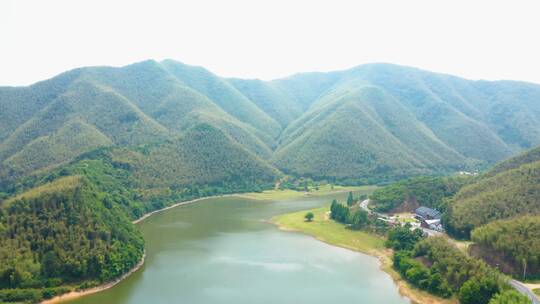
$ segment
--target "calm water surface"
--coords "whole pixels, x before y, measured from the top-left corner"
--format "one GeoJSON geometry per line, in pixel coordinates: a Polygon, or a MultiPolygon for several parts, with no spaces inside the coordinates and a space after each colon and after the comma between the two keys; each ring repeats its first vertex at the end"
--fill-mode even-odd
{"type": "Polygon", "coordinates": [[[142,269],[111,289],[69,302],[83,304],[134,303],[138,304],[177,303],[196,304],[227,303],[242,304],[273,303],[288,304],[311,303],[389,303],[393,304],[410,303],[408,299],[401,297],[390,277],[378,269],[378,262],[375,258],[325,244],[302,234],[281,231],[264,221],[275,215],[328,204],[334,196],[271,202],[264,202],[232,197],[210,199],[194,204],[177,207],[151,217],[138,225],[146,241],[147,259],[142,269]]]}

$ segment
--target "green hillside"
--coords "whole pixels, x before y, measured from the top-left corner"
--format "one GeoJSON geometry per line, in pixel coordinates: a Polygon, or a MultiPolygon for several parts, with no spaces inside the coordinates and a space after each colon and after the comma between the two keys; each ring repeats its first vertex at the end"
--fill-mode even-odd
{"type": "Polygon", "coordinates": [[[10,288],[0,292],[0,300],[11,301],[36,301],[64,291],[60,286],[67,284],[78,284],[84,281],[92,281],[96,283],[108,281],[126,272],[139,262],[144,250],[142,237],[118,206],[110,203],[108,195],[99,191],[87,180],[81,177],[65,177],[33,189],[5,201],[0,207],[0,261],[0,288],[10,288]]]}
{"type": "Polygon", "coordinates": [[[369,86],[361,86],[354,88],[349,87],[331,93],[331,98],[321,100],[317,105],[288,127],[282,135],[282,145],[276,152],[274,160],[278,167],[287,172],[316,177],[360,178],[380,176],[390,178],[398,176],[425,174],[452,168],[456,170],[465,165],[466,159],[438,140],[423,124],[416,121],[413,114],[399,104],[393,97],[377,87],[369,86]]]}
{"type": "Polygon", "coordinates": [[[424,206],[436,209],[443,212],[446,208],[446,202],[466,184],[473,181],[471,177],[463,176],[435,177],[429,177],[417,177],[400,181],[377,189],[373,193],[370,197],[370,205],[375,210],[379,212],[411,212],[420,206],[424,206]]]}
{"type": "Polygon", "coordinates": [[[475,243],[472,253],[481,257],[493,266],[497,266],[503,271],[519,278],[527,277],[532,278],[537,278],[540,274],[540,216],[525,216],[522,217],[496,221],[475,229],[472,231],[472,239],[475,243]]]}
{"type": "Polygon", "coordinates": [[[129,167],[132,172],[133,177],[137,180],[140,187],[149,188],[157,188],[164,187],[175,188],[192,185],[203,186],[225,186],[238,191],[247,190],[258,185],[267,184],[272,185],[280,173],[264,161],[235,142],[218,129],[206,124],[201,124],[190,129],[177,140],[153,145],[146,145],[133,150],[119,149],[112,152],[113,162],[129,167]]]}
{"type": "Polygon", "coordinates": [[[277,137],[281,129],[279,124],[259,108],[250,100],[225,80],[220,78],[201,67],[189,66],[173,60],[166,60],[161,63],[168,71],[183,83],[208,97],[224,110],[231,115],[263,132],[264,136],[269,140],[277,137]]]}
{"type": "Polygon", "coordinates": [[[284,128],[302,114],[304,110],[302,106],[298,101],[295,96],[271,82],[266,82],[258,80],[228,79],[229,84],[230,83],[238,90],[247,97],[261,109],[280,124],[284,128]]]}
{"type": "Polygon", "coordinates": [[[305,73],[271,81],[220,78],[205,69],[170,60],[160,62],[149,60],[122,67],[91,67],[76,69],[27,87],[0,87],[0,175],[4,184],[39,170],[53,168],[97,147],[108,146],[123,147],[161,143],[176,138],[196,125],[207,124],[219,130],[245,149],[286,173],[355,183],[394,180],[411,175],[444,173],[458,170],[482,168],[501,160],[521,150],[540,144],[540,89],[539,85],[506,81],[495,82],[473,81],[391,64],[366,64],[347,70],[324,73],[305,73]],[[70,144],[62,136],[75,119],[85,128],[70,144]],[[54,155],[68,147],[70,151],[54,155]]]}
{"type": "Polygon", "coordinates": [[[47,164],[52,164],[57,165],[70,160],[84,152],[101,147],[112,145],[112,141],[106,136],[94,127],[86,123],[78,117],[74,117],[66,122],[61,128],[52,134],[39,137],[28,144],[21,150],[4,161],[5,167],[0,173],[0,177],[11,176],[22,176],[40,169],[44,169],[43,166],[47,164]]]}
{"type": "Polygon", "coordinates": [[[522,215],[535,214],[540,214],[540,185],[538,181],[540,177],[540,159],[536,148],[499,164],[482,176],[475,182],[462,188],[455,196],[448,210],[446,224],[450,232],[461,237],[468,237],[473,229],[496,220],[511,218],[522,215]]]}
{"type": "Polygon", "coordinates": [[[515,82],[496,82],[470,81],[447,75],[432,73],[412,68],[386,64],[367,64],[349,70],[327,73],[315,73],[301,74],[272,82],[291,94],[306,110],[302,115],[287,126],[280,138],[280,144],[273,158],[277,166],[288,173],[322,175],[340,178],[351,173],[340,170],[341,175],[330,172],[321,163],[322,159],[332,159],[333,154],[339,154],[327,144],[349,141],[354,142],[359,140],[359,133],[374,133],[379,127],[385,131],[377,134],[376,139],[364,138],[365,144],[381,158],[374,160],[362,159],[362,153],[356,153],[356,160],[364,165],[353,169],[355,177],[361,178],[364,173],[386,176],[401,176],[402,172],[411,172],[407,164],[412,164],[416,173],[432,173],[482,167],[501,160],[522,149],[540,144],[540,138],[534,130],[540,129],[539,110],[539,85],[515,82]],[[355,120],[374,120],[376,124],[354,122],[350,124],[350,134],[342,132],[336,136],[349,138],[325,142],[316,140],[317,134],[327,129],[342,129],[346,118],[336,115],[341,108],[333,104],[344,106],[349,102],[360,104],[363,113],[355,113],[356,109],[347,109],[347,114],[355,120]],[[371,161],[384,164],[390,168],[386,174],[367,169],[371,161]],[[387,159],[398,157],[404,161],[397,165],[387,159]],[[370,144],[375,140],[382,142],[372,149],[370,144]],[[509,134],[516,134],[522,139],[517,140],[509,134]],[[394,148],[390,149],[384,143],[389,143],[394,148]],[[300,155],[287,155],[291,151],[300,155]]]}

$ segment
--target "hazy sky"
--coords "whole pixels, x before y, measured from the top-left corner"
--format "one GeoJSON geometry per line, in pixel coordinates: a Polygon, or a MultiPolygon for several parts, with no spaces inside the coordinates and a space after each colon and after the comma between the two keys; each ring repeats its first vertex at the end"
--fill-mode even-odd
{"type": "Polygon", "coordinates": [[[323,71],[347,68],[367,62],[388,62],[413,66],[435,71],[449,73],[475,79],[516,79],[540,83],[540,1],[424,0],[369,1],[221,0],[166,1],[156,0],[139,1],[93,0],[84,1],[70,0],[0,0],[0,85],[30,84],[75,67],[91,65],[123,65],[151,58],[157,59],[172,58],[188,64],[201,65],[222,76],[270,79],[304,71],[323,71]]]}

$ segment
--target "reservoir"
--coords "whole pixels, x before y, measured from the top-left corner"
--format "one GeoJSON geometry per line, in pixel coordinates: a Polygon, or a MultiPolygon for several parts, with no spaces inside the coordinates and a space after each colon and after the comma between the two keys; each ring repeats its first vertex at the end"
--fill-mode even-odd
{"type": "Polygon", "coordinates": [[[286,304],[308,303],[312,304],[345,303],[393,304],[410,303],[408,299],[401,296],[389,275],[381,271],[376,258],[341,248],[332,246],[300,233],[281,231],[266,221],[276,215],[326,205],[334,198],[345,199],[347,193],[276,201],[262,201],[236,197],[211,198],[192,204],[177,207],[154,215],[138,224],[146,242],[146,263],[140,270],[112,288],[102,292],[73,300],[67,303],[88,304],[131,303],[136,304],[163,303],[210,304],[214,303],[241,304],[275,303],[286,304]]]}

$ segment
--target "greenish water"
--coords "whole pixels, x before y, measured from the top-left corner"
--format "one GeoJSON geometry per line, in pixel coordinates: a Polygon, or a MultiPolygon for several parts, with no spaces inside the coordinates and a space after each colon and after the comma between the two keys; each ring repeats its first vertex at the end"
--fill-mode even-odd
{"type": "Polygon", "coordinates": [[[171,209],[153,216],[138,225],[146,239],[147,256],[146,263],[139,271],[109,290],[68,302],[80,304],[137,303],[143,304],[168,303],[208,304],[215,303],[278,303],[282,304],[315,303],[409,303],[408,299],[401,297],[390,277],[378,269],[378,262],[375,258],[325,244],[302,234],[281,231],[264,221],[278,214],[320,206],[328,203],[334,196],[272,202],[264,202],[231,197],[211,199],[171,209]]]}

